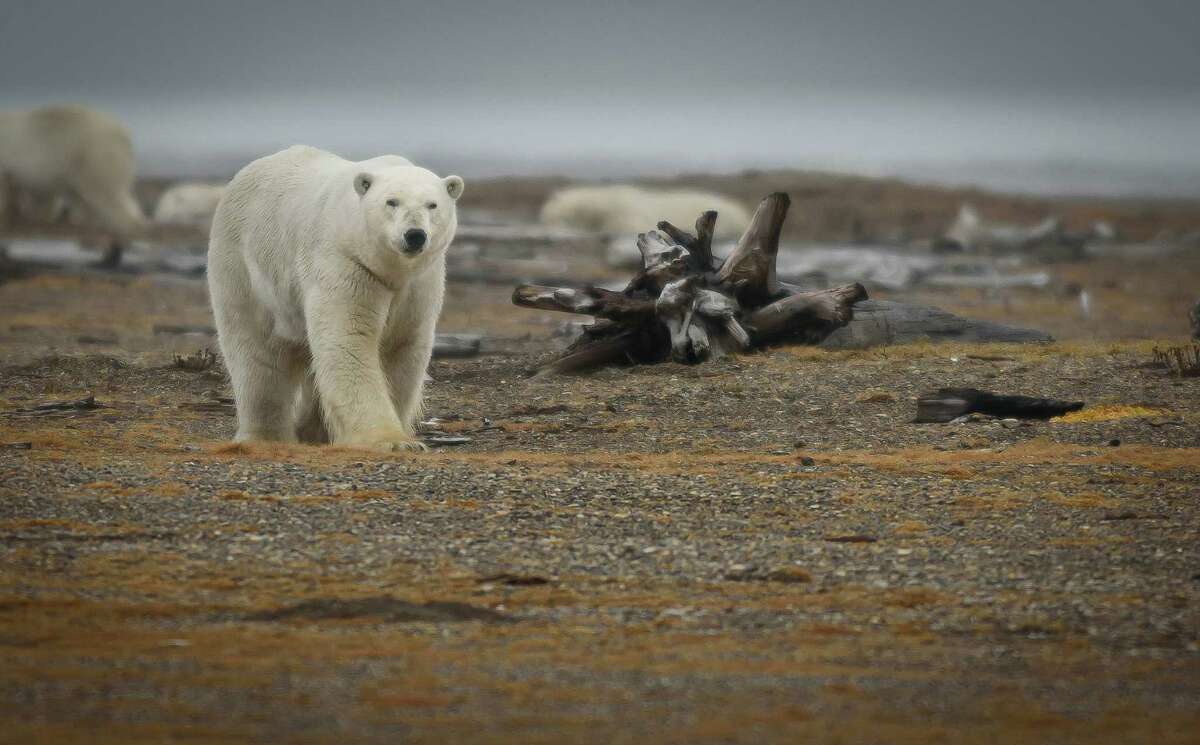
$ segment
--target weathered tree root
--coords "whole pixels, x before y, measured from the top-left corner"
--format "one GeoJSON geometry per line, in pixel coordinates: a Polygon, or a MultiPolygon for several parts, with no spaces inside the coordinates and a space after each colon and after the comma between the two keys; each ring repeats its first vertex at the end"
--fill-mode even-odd
{"type": "Polygon", "coordinates": [[[816,292],[801,292],[777,280],[776,265],[780,234],[791,201],[787,194],[776,192],[761,201],[745,233],[727,258],[719,262],[713,255],[711,245],[718,213],[708,210],[697,219],[694,235],[665,221],[637,238],[643,266],[621,293],[591,287],[580,289],[520,285],[511,296],[517,306],[589,315],[598,318],[562,354],[535,372],[541,374],[579,371],[623,360],[649,364],[670,359],[691,365],[732,352],[777,343],[816,344],[853,318],[853,304],[868,297],[865,289],[858,283],[816,292]]]}

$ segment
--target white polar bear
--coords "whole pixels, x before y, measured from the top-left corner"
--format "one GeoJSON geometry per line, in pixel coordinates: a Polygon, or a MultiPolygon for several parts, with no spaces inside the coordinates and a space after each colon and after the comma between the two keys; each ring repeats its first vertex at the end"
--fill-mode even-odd
{"type": "MultiPolygon", "coordinates": [[[[51,106],[23,112],[0,112],[0,174],[3,180],[29,192],[45,195],[65,195],[94,214],[104,228],[112,232],[118,242],[134,237],[144,227],[145,218],[133,194],[135,162],[129,134],[120,123],[108,115],[80,106],[51,106]]],[[[5,202],[6,195],[0,193],[0,203],[5,202]]]]}
{"type": "Polygon", "coordinates": [[[720,213],[716,225],[716,239],[739,238],[749,224],[750,214],[744,206],[728,197],[716,194],[690,190],[663,191],[625,185],[571,186],[553,193],[541,209],[541,222],[550,225],[559,225],[611,234],[630,234],[653,229],[659,221],[664,220],[689,231],[700,214],[711,209],[720,213]]]}
{"type": "Polygon", "coordinates": [[[153,215],[155,222],[165,224],[178,224],[207,226],[212,220],[225,188],[223,184],[192,182],[176,183],[166,189],[158,199],[153,215]]]}
{"type": "Polygon", "coordinates": [[[382,450],[424,449],[415,435],[425,371],[431,355],[445,284],[445,253],[457,229],[456,202],[465,187],[458,176],[442,178],[393,154],[355,163],[314,148],[296,146],[248,164],[231,181],[213,219],[208,260],[209,286],[222,354],[231,377],[238,416],[237,440],[315,441],[382,450]]]}

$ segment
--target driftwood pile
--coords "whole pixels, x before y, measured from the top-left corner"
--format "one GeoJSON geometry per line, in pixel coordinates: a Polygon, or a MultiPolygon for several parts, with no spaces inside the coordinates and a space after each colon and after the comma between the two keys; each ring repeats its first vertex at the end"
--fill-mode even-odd
{"type": "Polygon", "coordinates": [[[817,344],[853,318],[852,304],[868,297],[864,287],[857,283],[815,292],[803,292],[776,279],[776,263],[780,234],[791,201],[786,193],[773,193],[761,201],[746,231],[728,257],[720,262],[711,251],[717,213],[711,210],[700,215],[693,234],[664,221],[653,230],[637,236],[643,267],[621,292],[592,287],[577,289],[530,285],[517,286],[512,299],[517,306],[589,315],[597,318],[564,352],[537,372],[542,373],[571,372],[620,361],[654,363],[670,359],[690,365],[731,352],[782,342],[817,344]]]}

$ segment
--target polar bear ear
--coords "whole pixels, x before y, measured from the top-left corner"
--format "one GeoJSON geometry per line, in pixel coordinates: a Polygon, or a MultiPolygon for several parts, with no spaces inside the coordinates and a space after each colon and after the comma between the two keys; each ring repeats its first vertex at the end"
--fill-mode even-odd
{"type": "Polygon", "coordinates": [[[447,192],[452,199],[457,200],[462,194],[464,190],[464,183],[462,179],[455,175],[444,178],[444,181],[447,192]]]}
{"type": "Polygon", "coordinates": [[[373,176],[368,173],[364,172],[356,175],[354,182],[354,187],[359,196],[364,195],[369,189],[373,181],[373,176]]]}

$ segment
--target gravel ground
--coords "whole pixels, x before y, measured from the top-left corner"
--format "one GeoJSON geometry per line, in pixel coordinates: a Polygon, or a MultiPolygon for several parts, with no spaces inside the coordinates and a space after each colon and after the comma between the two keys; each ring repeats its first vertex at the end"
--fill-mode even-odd
{"type": "MultiPolygon", "coordinates": [[[[674,365],[606,370],[583,377],[528,379],[523,371],[553,348],[546,316],[500,313],[501,300],[484,296],[463,325],[497,329],[506,353],[433,364],[427,411],[438,431],[471,439],[427,454],[386,456],[332,448],[228,445],[235,424],[220,373],[175,370],[169,354],[207,340],[153,335],[152,319],[204,324],[203,293],[194,286],[160,291],[135,279],[137,294],[100,279],[43,277],[0,284],[0,306],[26,310],[0,344],[0,550],[0,741],[23,742],[878,742],[1200,743],[1200,379],[1173,379],[1148,363],[1153,342],[1065,343],[1034,347],[917,346],[851,354],[786,348],[690,368],[674,365]],[[912,424],[915,395],[947,384],[1088,401],[1078,421],[912,424]],[[29,417],[18,410],[90,394],[100,408],[29,417]],[[135,296],[120,314],[103,315],[105,296],[135,296]],[[72,341],[84,327],[112,344],[72,341]]],[[[451,298],[478,298],[476,288],[455,287],[451,298]]]]}

